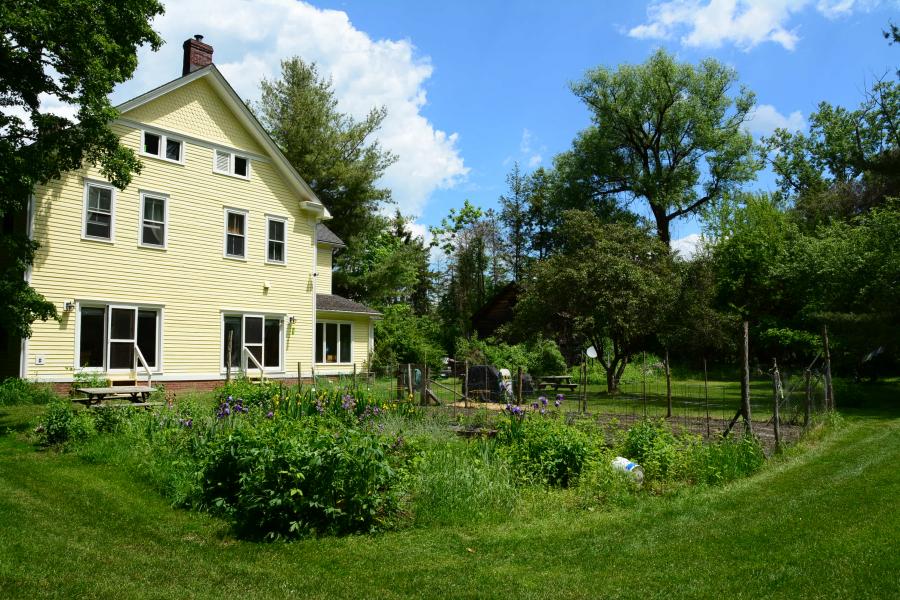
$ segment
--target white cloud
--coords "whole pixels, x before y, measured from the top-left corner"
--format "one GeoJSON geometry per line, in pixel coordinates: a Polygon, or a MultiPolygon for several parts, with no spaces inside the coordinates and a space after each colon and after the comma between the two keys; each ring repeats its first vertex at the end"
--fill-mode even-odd
{"type": "Polygon", "coordinates": [[[702,242],[701,235],[696,233],[671,241],[671,247],[674,251],[678,252],[680,256],[686,260],[691,260],[697,252],[702,242]]]}
{"type": "Polygon", "coordinates": [[[528,129],[524,127],[519,145],[519,154],[518,158],[511,156],[506,157],[503,162],[503,166],[508,166],[515,160],[519,160],[520,163],[525,163],[529,169],[537,168],[543,161],[543,155],[546,151],[546,145],[539,144],[533,133],[528,129]]]}
{"type": "Polygon", "coordinates": [[[763,104],[757,106],[749,116],[745,124],[746,129],[751,133],[758,136],[767,136],[773,134],[776,128],[786,129],[793,132],[806,129],[806,121],[800,111],[795,111],[786,116],[782,114],[773,106],[769,104],[763,104]]]}
{"type": "Polygon", "coordinates": [[[384,105],[389,113],[377,138],[385,148],[398,155],[398,161],[386,171],[382,183],[392,189],[399,208],[406,214],[419,214],[434,190],[451,187],[464,180],[469,170],[465,165],[458,146],[458,136],[436,128],[422,113],[426,100],[425,84],[434,71],[429,59],[419,55],[410,40],[374,39],[354,26],[344,11],[319,9],[309,4],[292,0],[192,0],[166,3],[166,14],[154,21],[154,26],[168,42],[159,53],[154,53],[145,48],[139,54],[139,67],[134,80],[117,91],[117,101],[122,101],[181,75],[182,40],[200,32],[215,49],[214,61],[234,88],[245,99],[257,99],[259,79],[276,77],[280,71],[280,61],[296,55],[318,64],[322,74],[332,76],[339,109],[358,118],[364,117],[372,107],[384,105]]]}
{"type": "MultiPolygon", "coordinates": [[[[764,42],[773,42],[793,51],[800,38],[797,27],[790,27],[791,17],[809,8],[813,4],[810,0],[658,0],[647,7],[648,22],[634,27],[627,31],[629,36],[642,39],[670,39],[680,34],[680,42],[686,46],[716,48],[730,42],[746,51],[764,42]]],[[[846,16],[858,9],[866,10],[877,4],[876,0],[863,1],[845,0],[820,0],[814,5],[815,10],[830,19],[846,16]]]]}

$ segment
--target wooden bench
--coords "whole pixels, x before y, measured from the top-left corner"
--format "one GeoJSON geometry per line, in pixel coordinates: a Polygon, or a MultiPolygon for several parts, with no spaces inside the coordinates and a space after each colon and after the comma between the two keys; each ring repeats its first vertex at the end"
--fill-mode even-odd
{"type": "Polygon", "coordinates": [[[99,404],[105,400],[120,399],[128,399],[132,404],[137,403],[146,403],[148,398],[157,389],[147,386],[120,386],[100,387],[78,388],[76,391],[84,395],[85,397],[73,398],[73,402],[80,402],[86,405],[99,404]]]}
{"type": "Polygon", "coordinates": [[[144,408],[148,409],[159,406],[163,406],[164,402],[125,402],[123,403],[105,403],[95,404],[88,406],[92,409],[132,408],[144,408]]]}

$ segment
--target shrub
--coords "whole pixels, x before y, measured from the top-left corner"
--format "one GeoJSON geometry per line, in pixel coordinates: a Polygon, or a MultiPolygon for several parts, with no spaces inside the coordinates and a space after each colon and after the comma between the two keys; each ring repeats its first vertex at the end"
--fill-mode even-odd
{"type": "Polygon", "coordinates": [[[554,486],[567,487],[575,482],[595,448],[595,443],[588,434],[564,423],[561,419],[539,416],[535,412],[529,416],[512,414],[501,422],[498,429],[497,440],[501,446],[500,453],[505,457],[516,474],[524,481],[537,482],[554,486]]]}
{"type": "Polygon", "coordinates": [[[83,441],[96,431],[92,416],[87,410],[80,410],[76,411],[69,400],[55,399],[48,404],[46,413],[36,429],[40,442],[46,445],[61,445],[71,442],[83,441]]]}
{"type": "Polygon", "coordinates": [[[566,372],[566,363],[555,341],[549,339],[539,338],[535,342],[528,346],[528,372],[533,376],[538,377],[548,375],[558,375],[566,372]]]}
{"type": "Polygon", "coordinates": [[[46,404],[59,397],[53,391],[50,385],[37,383],[17,378],[9,378],[0,382],[0,406],[6,406],[24,404],[46,404]]]}
{"type": "Polygon", "coordinates": [[[632,426],[625,434],[622,446],[623,455],[629,459],[640,464],[643,468],[645,477],[649,480],[664,480],[676,478],[678,467],[683,465],[684,459],[680,455],[678,442],[668,427],[664,420],[645,419],[632,426]]]}
{"type": "Polygon", "coordinates": [[[199,457],[200,505],[228,516],[241,534],[271,538],[302,536],[315,533],[343,533],[369,531],[388,525],[399,507],[400,489],[410,457],[402,437],[393,439],[362,429],[341,426],[336,420],[322,417],[307,419],[260,419],[232,429],[222,429],[201,449],[199,457]]]}
{"type": "Polygon", "coordinates": [[[255,383],[245,377],[238,377],[215,389],[215,398],[220,403],[225,402],[229,397],[233,399],[241,399],[245,405],[268,405],[276,395],[284,395],[286,388],[280,383],[270,381],[266,382],[255,383]]]}

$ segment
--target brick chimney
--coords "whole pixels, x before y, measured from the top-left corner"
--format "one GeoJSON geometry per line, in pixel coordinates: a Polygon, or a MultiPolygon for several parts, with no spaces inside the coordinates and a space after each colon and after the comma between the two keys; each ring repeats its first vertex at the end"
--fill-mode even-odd
{"type": "Polygon", "coordinates": [[[183,64],[182,77],[188,74],[212,63],[213,47],[203,42],[203,35],[195,35],[194,38],[186,40],[183,44],[183,64]]]}

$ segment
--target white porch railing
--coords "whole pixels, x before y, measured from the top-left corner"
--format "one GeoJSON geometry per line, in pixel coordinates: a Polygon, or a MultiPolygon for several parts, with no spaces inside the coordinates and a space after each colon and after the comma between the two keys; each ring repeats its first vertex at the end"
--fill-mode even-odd
{"type": "Polygon", "coordinates": [[[146,374],[147,378],[147,387],[152,387],[152,373],[141,351],[136,343],[134,344],[135,358],[135,380],[136,378],[137,368],[138,364],[142,367],[146,374]]]}
{"type": "Polygon", "coordinates": [[[253,363],[254,367],[259,371],[259,377],[261,382],[265,381],[265,374],[264,370],[262,366],[255,357],[249,350],[247,346],[243,346],[242,353],[247,361],[247,366],[245,371],[249,371],[249,363],[253,363]]]}

